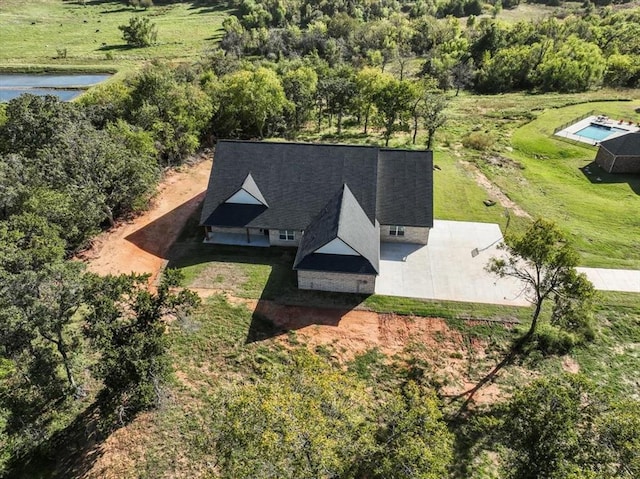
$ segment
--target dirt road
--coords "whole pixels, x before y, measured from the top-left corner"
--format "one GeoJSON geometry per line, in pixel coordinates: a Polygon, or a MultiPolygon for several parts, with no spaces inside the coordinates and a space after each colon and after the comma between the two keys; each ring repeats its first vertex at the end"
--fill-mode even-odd
{"type": "Polygon", "coordinates": [[[162,268],[170,247],[179,235],[187,220],[195,211],[204,197],[213,160],[209,158],[191,167],[184,167],[182,171],[169,173],[158,188],[158,192],[150,209],[143,214],[129,221],[124,222],[97,237],[91,249],[83,253],[81,258],[87,262],[89,270],[102,275],[126,273],[149,273],[153,282],[162,268]]]}

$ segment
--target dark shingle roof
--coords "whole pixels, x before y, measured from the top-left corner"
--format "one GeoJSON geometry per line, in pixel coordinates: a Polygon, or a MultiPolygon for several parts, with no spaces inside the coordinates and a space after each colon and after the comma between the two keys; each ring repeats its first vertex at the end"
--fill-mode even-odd
{"type": "Polygon", "coordinates": [[[640,132],[632,132],[609,139],[601,142],[600,145],[613,154],[620,156],[640,156],[640,132]]]}
{"type": "Polygon", "coordinates": [[[379,269],[379,229],[371,222],[346,184],[345,184],[311,222],[306,229],[300,243],[294,264],[294,269],[333,271],[356,273],[377,274],[379,269]],[[333,255],[313,252],[338,238],[361,256],[333,255]]]}
{"type": "Polygon", "coordinates": [[[377,275],[378,271],[373,269],[369,261],[360,256],[354,256],[334,254],[311,254],[304,258],[304,260],[297,266],[293,269],[300,270],[323,271],[330,272],[377,275]]]}
{"type": "Polygon", "coordinates": [[[365,213],[373,223],[376,211],[377,148],[320,144],[220,141],[216,148],[214,162],[201,217],[201,225],[215,225],[208,221],[219,206],[241,188],[245,179],[250,172],[269,207],[243,226],[276,229],[305,229],[311,221],[343,184],[348,184],[365,213]]]}
{"type": "Polygon", "coordinates": [[[377,219],[380,224],[389,225],[418,226],[433,227],[433,160],[431,151],[416,151],[381,149],[379,155],[377,183],[377,219]]]}
{"type": "Polygon", "coordinates": [[[409,226],[433,226],[432,155],[431,151],[413,151],[382,149],[377,147],[321,144],[220,141],[216,148],[214,162],[201,217],[201,225],[236,226],[276,229],[306,229],[312,220],[344,184],[348,184],[353,195],[372,224],[377,220],[382,224],[393,224],[409,226]],[[239,226],[240,218],[232,220],[233,212],[224,202],[245,185],[249,173],[268,207],[260,211],[253,209],[250,214],[243,210],[245,222],[239,226]]]}

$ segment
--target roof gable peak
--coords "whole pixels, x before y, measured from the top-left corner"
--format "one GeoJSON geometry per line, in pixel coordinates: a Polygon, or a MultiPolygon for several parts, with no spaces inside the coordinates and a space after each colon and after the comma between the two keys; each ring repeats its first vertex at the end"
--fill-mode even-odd
{"type": "Polygon", "coordinates": [[[240,189],[227,199],[224,203],[254,204],[260,204],[267,207],[269,206],[252,176],[250,171],[246,177],[240,189]]]}

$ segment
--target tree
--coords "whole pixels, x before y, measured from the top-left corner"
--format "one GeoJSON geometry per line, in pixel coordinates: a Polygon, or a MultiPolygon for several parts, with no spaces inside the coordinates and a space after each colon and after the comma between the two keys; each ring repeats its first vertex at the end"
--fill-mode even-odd
{"type": "Polygon", "coordinates": [[[290,477],[316,479],[337,477],[383,479],[433,479],[445,477],[452,455],[452,436],[448,431],[434,393],[411,381],[392,391],[373,391],[364,380],[341,369],[305,349],[291,351],[291,361],[287,366],[271,368],[267,374],[251,382],[221,391],[219,399],[220,407],[215,408],[213,438],[222,478],[259,478],[290,477]]]}
{"type": "Polygon", "coordinates": [[[220,108],[214,120],[216,133],[220,134],[250,136],[257,135],[261,138],[265,136],[266,129],[280,117],[289,105],[281,81],[274,71],[260,66],[254,71],[242,70],[223,77],[220,89],[220,108]]]}
{"type": "Polygon", "coordinates": [[[539,379],[516,393],[501,413],[505,418],[500,432],[506,446],[512,453],[508,459],[508,477],[520,479],[623,478],[631,479],[640,475],[640,464],[637,459],[640,455],[640,403],[635,400],[626,400],[618,404],[583,377],[578,375],[565,374],[558,377],[539,379]]]}
{"type": "MultiPolygon", "coordinates": [[[[57,141],[41,152],[39,169],[47,172],[49,185],[59,191],[70,191],[70,198],[81,197],[91,202],[87,205],[75,205],[81,208],[90,208],[92,204],[100,213],[96,213],[98,223],[107,220],[111,226],[115,225],[115,217],[134,210],[147,202],[157,181],[157,173],[154,157],[129,149],[122,138],[112,137],[107,130],[97,130],[88,124],[81,124],[70,130],[59,133],[57,141]]],[[[67,219],[73,223],[73,214],[67,219]]]]}
{"type": "Polygon", "coordinates": [[[9,102],[6,107],[6,121],[0,130],[0,151],[7,153],[16,153],[28,158],[34,158],[40,150],[53,142],[60,133],[71,128],[78,122],[85,119],[83,113],[75,104],[62,102],[57,97],[49,95],[45,96],[38,96],[30,94],[24,94],[9,102]]]}
{"type": "Polygon", "coordinates": [[[416,90],[413,83],[403,80],[390,79],[378,92],[375,97],[375,103],[381,122],[384,127],[385,146],[387,146],[392,135],[396,128],[396,121],[403,115],[409,112],[416,96],[416,90]]]}
{"type": "Polygon", "coordinates": [[[451,71],[452,83],[456,90],[455,96],[458,97],[460,89],[465,89],[473,84],[473,80],[475,72],[473,62],[471,58],[465,61],[460,60],[454,65],[451,71]]]}
{"type": "Polygon", "coordinates": [[[549,49],[546,53],[543,60],[537,67],[534,74],[536,83],[543,91],[576,92],[584,91],[597,84],[602,80],[605,67],[605,60],[599,47],[594,44],[572,35],[566,41],[557,43],[555,49],[549,49]]]}
{"type": "Polygon", "coordinates": [[[323,360],[305,350],[292,352],[291,365],[283,370],[276,370],[253,383],[247,383],[224,393],[215,422],[215,443],[222,478],[252,478],[293,477],[303,479],[317,479],[339,477],[352,477],[347,472],[360,465],[361,459],[373,450],[373,430],[367,416],[372,411],[372,401],[363,382],[332,367],[323,360]]]}
{"type": "Polygon", "coordinates": [[[337,134],[340,135],[342,130],[342,122],[344,115],[353,104],[354,99],[356,95],[356,86],[352,69],[347,67],[342,67],[330,70],[327,76],[320,79],[318,85],[317,94],[324,104],[325,110],[330,116],[329,122],[331,127],[331,121],[332,115],[336,115],[337,119],[337,134]]]}
{"type": "Polygon", "coordinates": [[[292,114],[293,118],[293,131],[298,132],[304,122],[308,120],[312,108],[317,87],[318,79],[317,75],[312,68],[303,66],[286,71],[282,76],[282,84],[286,97],[293,106],[293,110],[292,114]]]}
{"type": "Polygon", "coordinates": [[[589,299],[593,296],[593,287],[584,274],[578,274],[575,268],[578,263],[578,255],[564,235],[553,222],[539,219],[530,225],[526,232],[520,236],[512,235],[507,237],[505,243],[499,247],[508,253],[508,258],[492,258],[486,268],[501,277],[511,277],[522,281],[526,297],[534,306],[532,321],[525,338],[529,339],[535,333],[543,304],[548,299],[554,299],[557,305],[571,304],[573,308],[587,308],[589,299]]]}
{"type": "Polygon", "coordinates": [[[453,438],[442,418],[438,402],[433,391],[429,391],[414,382],[410,381],[388,399],[383,405],[379,417],[385,422],[377,434],[378,449],[373,460],[373,478],[378,479],[394,478],[399,479],[439,479],[447,476],[448,468],[453,455],[453,438]]]}
{"type": "Polygon", "coordinates": [[[202,132],[209,123],[213,112],[212,101],[195,81],[191,81],[176,68],[161,63],[148,66],[131,81],[131,92],[127,107],[126,121],[150,132],[157,143],[160,160],[169,166],[181,162],[184,157],[194,152],[199,145],[202,132]]]}
{"type": "MultiPolygon", "coordinates": [[[[437,130],[446,123],[447,117],[444,111],[448,105],[448,101],[445,95],[441,93],[428,92],[424,94],[421,102],[417,104],[414,115],[422,119],[424,127],[427,131],[427,142],[426,149],[431,150],[433,139],[437,130]]],[[[414,128],[413,142],[415,145],[417,128],[414,128]]]]}
{"type": "Polygon", "coordinates": [[[148,47],[154,44],[157,39],[157,29],[155,24],[151,23],[148,17],[144,17],[134,16],[129,19],[129,25],[121,25],[118,27],[122,32],[122,36],[126,43],[131,46],[140,48],[144,47],[148,47]]]}
{"type": "Polygon", "coordinates": [[[170,364],[166,354],[167,340],[163,318],[167,315],[185,314],[199,303],[199,298],[193,292],[186,290],[174,291],[182,279],[178,271],[166,270],[156,293],[150,291],[148,285],[148,275],[125,275],[100,277],[96,275],[89,276],[84,298],[87,308],[85,333],[94,348],[101,353],[100,360],[94,367],[94,374],[103,381],[103,389],[100,394],[101,402],[107,412],[114,413],[121,424],[136,413],[156,406],[160,399],[161,389],[170,372],[170,364]]]}
{"type": "MultiPolygon", "coordinates": [[[[46,436],[52,415],[66,408],[68,398],[83,396],[83,389],[76,377],[78,356],[81,351],[78,330],[73,326],[82,303],[82,263],[61,261],[61,252],[52,256],[56,248],[44,234],[22,231],[7,238],[6,231],[0,226],[0,248],[9,253],[0,264],[0,354],[3,369],[10,369],[10,374],[0,380],[0,406],[4,412],[3,431],[10,439],[12,454],[19,456],[24,448],[32,447],[46,436]],[[35,248],[24,247],[28,236],[29,241],[35,248]],[[5,242],[17,239],[17,246],[5,242]],[[21,248],[17,254],[7,250],[21,248]],[[54,246],[47,252],[47,245],[54,246]]],[[[45,225],[37,225],[37,218],[21,218],[20,229],[27,230],[27,223],[33,224],[31,229],[47,230],[45,225]]]]}
{"type": "Polygon", "coordinates": [[[355,78],[355,82],[357,93],[355,100],[360,113],[364,115],[364,134],[367,134],[368,127],[372,109],[375,104],[375,100],[376,96],[384,85],[391,79],[390,75],[382,73],[378,68],[366,67],[357,72],[355,78]]]}
{"type": "Polygon", "coordinates": [[[501,277],[510,277],[520,280],[523,286],[522,293],[534,306],[531,324],[526,334],[519,338],[505,357],[471,389],[459,395],[467,397],[460,410],[464,410],[478,390],[494,378],[500,370],[514,360],[536,336],[538,343],[538,347],[548,352],[566,353],[575,343],[590,339],[593,335],[590,323],[595,290],[584,274],[578,274],[575,268],[578,261],[578,255],[562,233],[553,222],[538,218],[522,235],[509,235],[499,247],[507,252],[507,258],[491,258],[485,268],[501,277]],[[538,331],[538,324],[543,304],[548,299],[553,299],[554,305],[550,323],[542,332],[538,331]]]}

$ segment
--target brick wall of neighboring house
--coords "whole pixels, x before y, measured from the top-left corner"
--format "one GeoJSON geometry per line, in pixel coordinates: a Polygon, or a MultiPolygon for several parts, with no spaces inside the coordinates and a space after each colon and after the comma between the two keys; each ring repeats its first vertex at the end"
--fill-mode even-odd
{"type": "Polygon", "coordinates": [[[595,160],[596,163],[607,172],[611,172],[611,168],[613,164],[615,159],[614,155],[604,148],[603,147],[599,147],[595,160]]]}
{"type": "Polygon", "coordinates": [[[397,242],[402,243],[427,244],[429,235],[430,228],[424,227],[413,227],[405,226],[403,236],[390,235],[390,225],[380,225],[380,238],[382,242],[397,242]]]}
{"type": "Polygon", "coordinates": [[[612,168],[611,173],[640,173],[640,155],[635,156],[617,157],[615,162],[612,168]]]}
{"type": "Polygon", "coordinates": [[[600,147],[595,159],[596,163],[609,173],[640,173],[640,155],[630,156],[617,156],[617,157],[604,148],[600,147]]]}
{"type": "Polygon", "coordinates": [[[375,291],[375,275],[337,273],[313,271],[301,271],[297,272],[298,280],[298,289],[304,289],[339,292],[373,294],[375,291]]]}
{"type": "Polygon", "coordinates": [[[275,229],[269,229],[269,235],[270,245],[274,246],[297,247],[299,244],[302,236],[302,232],[298,230],[295,230],[295,236],[293,241],[289,240],[280,240],[279,230],[275,229]]]}

